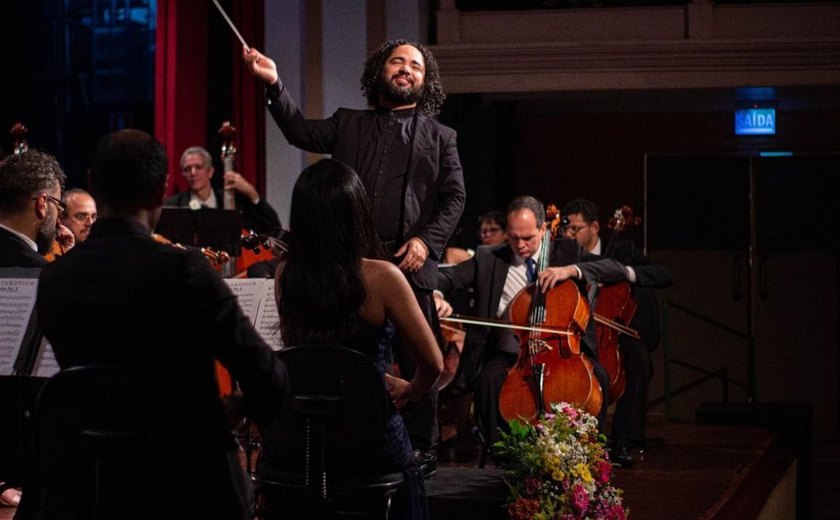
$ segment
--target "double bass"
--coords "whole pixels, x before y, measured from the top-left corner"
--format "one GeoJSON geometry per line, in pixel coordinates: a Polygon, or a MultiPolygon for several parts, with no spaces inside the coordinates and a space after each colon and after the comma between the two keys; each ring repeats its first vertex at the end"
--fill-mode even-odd
{"type": "MultiPolygon", "coordinates": [[[[222,272],[224,278],[238,277],[245,277],[248,267],[258,262],[271,260],[273,256],[270,249],[249,248],[246,246],[232,263],[225,267],[222,272]]],[[[237,129],[228,121],[224,121],[218,132],[222,136],[221,157],[224,173],[235,171],[235,156],[237,151],[234,142],[234,136],[237,129]]],[[[222,206],[226,210],[236,210],[235,190],[231,188],[224,188],[222,206]]],[[[256,234],[251,229],[242,229],[240,240],[244,243],[249,240],[254,242],[256,234]]]]}
{"type": "MultiPolygon", "coordinates": [[[[533,423],[550,410],[552,403],[569,402],[597,416],[601,408],[603,396],[591,362],[581,351],[581,340],[590,319],[590,306],[573,281],[565,280],[546,292],[542,292],[538,283],[529,284],[514,297],[509,305],[511,320],[514,324],[528,328],[519,334],[520,352],[517,361],[509,371],[501,389],[499,409],[502,416],[506,421],[517,419],[533,423]]],[[[552,236],[559,227],[559,213],[553,205],[547,211],[552,214],[552,233],[545,233],[538,263],[538,271],[548,268],[552,236]]]]}

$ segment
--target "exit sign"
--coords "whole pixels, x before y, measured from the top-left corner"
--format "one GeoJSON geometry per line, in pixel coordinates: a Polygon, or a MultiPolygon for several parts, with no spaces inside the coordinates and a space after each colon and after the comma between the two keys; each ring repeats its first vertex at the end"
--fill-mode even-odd
{"type": "Polygon", "coordinates": [[[740,109],[735,111],[735,135],[775,135],[776,131],[776,126],[775,124],[776,116],[774,108],[753,108],[749,109],[740,109]]]}

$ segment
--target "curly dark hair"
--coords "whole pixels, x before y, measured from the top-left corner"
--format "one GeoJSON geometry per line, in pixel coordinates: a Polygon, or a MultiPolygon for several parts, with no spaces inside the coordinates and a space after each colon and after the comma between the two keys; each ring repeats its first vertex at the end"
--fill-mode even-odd
{"type": "Polygon", "coordinates": [[[6,216],[23,211],[33,196],[39,192],[50,191],[57,187],[63,188],[66,177],[55,157],[48,153],[31,148],[28,151],[6,157],[0,164],[0,215],[6,216]]]}
{"type": "Polygon", "coordinates": [[[430,117],[438,115],[446,96],[441,85],[438,66],[432,53],[424,46],[418,43],[400,39],[386,42],[367,59],[363,75],[361,79],[361,89],[364,93],[370,106],[378,106],[380,90],[380,78],[385,63],[396,48],[402,45],[410,45],[416,48],[422,54],[425,64],[425,71],[422,91],[417,103],[417,110],[422,114],[430,117]]]}

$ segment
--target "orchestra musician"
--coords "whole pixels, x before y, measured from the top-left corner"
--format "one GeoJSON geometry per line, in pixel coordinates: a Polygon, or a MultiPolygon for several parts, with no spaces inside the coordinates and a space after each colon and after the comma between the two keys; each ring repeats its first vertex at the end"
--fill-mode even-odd
{"type": "MultiPolygon", "coordinates": [[[[348,166],[333,159],[324,159],[302,171],[293,189],[290,219],[289,257],[277,269],[276,292],[281,334],[286,345],[308,345],[328,344],[347,345],[373,358],[397,408],[418,400],[431,391],[442,370],[442,356],[433,334],[412,294],[411,287],[399,269],[390,262],[381,260],[381,247],[376,236],[364,187],[358,176],[348,166]],[[411,378],[394,377],[386,373],[385,355],[394,331],[403,336],[418,369],[411,378]]],[[[391,517],[406,520],[425,520],[429,515],[424,490],[423,476],[417,462],[401,414],[393,413],[387,421],[380,440],[369,454],[348,454],[332,468],[337,474],[358,472],[360,467],[373,472],[402,472],[405,478],[396,495],[391,510],[391,517]]],[[[283,446],[277,447],[270,433],[264,435],[264,450],[258,466],[283,468],[283,446]]]]}
{"type": "Polygon", "coordinates": [[[47,153],[32,149],[23,153],[10,155],[3,160],[0,169],[0,254],[0,267],[40,267],[48,263],[43,255],[49,252],[57,237],[61,237],[63,248],[68,249],[74,245],[73,235],[64,226],[60,226],[59,217],[66,207],[60,198],[66,176],[54,157],[47,153]],[[64,234],[58,235],[58,227],[64,228],[64,234]]]}
{"type": "MultiPolygon", "coordinates": [[[[361,84],[371,110],[338,109],[331,117],[322,120],[306,119],[279,77],[275,62],[252,48],[243,48],[243,58],[249,71],[265,83],[268,109],[287,140],[295,146],[311,152],[328,154],[351,167],[362,180],[372,207],[374,224],[386,250],[406,276],[429,323],[439,337],[439,328],[432,293],[436,284],[437,265],[462,213],[465,201],[465,190],[454,130],[435,121],[445,97],[440,81],[437,64],[431,52],[419,43],[398,40],[386,42],[367,59],[361,84]]],[[[436,420],[437,394],[432,392],[428,398],[407,407],[403,412],[413,444],[428,475],[436,468],[435,444],[439,433],[436,420]]],[[[410,378],[415,366],[397,337],[394,351],[401,373],[410,378]]]]}
{"type": "Polygon", "coordinates": [[[637,331],[641,337],[637,339],[623,333],[619,337],[619,348],[625,371],[626,381],[625,391],[617,403],[613,417],[610,440],[611,446],[611,459],[627,468],[635,462],[630,449],[646,447],[649,443],[662,444],[663,439],[646,439],[647,388],[653,374],[653,365],[650,353],[658,346],[660,334],[659,309],[653,288],[665,288],[673,284],[673,277],[669,270],[663,266],[652,262],[638,249],[633,241],[622,238],[610,244],[611,251],[607,251],[601,240],[597,206],[590,200],[579,198],[568,202],[563,206],[561,213],[568,222],[563,231],[565,236],[577,240],[586,251],[598,257],[606,255],[626,265],[637,308],[629,327],[637,331]]]}
{"type": "Polygon", "coordinates": [[[96,222],[97,216],[96,204],[92,196],[85,190],[74,188],[64,192],[62,196],[62,200],[67,208],[60,218],[61,222],[71,231],[74,236],[76,243],[80,243],[87,239],[92,225],[96,222]]]}
{"type": "MultiPolygon", "coordinates": [[[[199,253],[157,242],[151,236],[162,210],[167,176],[167,159],[162,144],[143,131],[127,129],[106,136],[99,143],[89,175],[90,188],[101,214],[87,241],[62,258],[42,269],[36,305],[42,329],[52,345],[60,368],[96,364],[127,366],[154,373],[171,385],[169,404],[179,411],[169,439],[178,452],[178,471],[172,471],[167,460],[150,461],[159,479],[141,484],[150,501],[131,505],[132,510],[150,511],[148,517],[177,518],[248,519],[247,482],[219,395],[213,360],[221,362],[238,382],[243,392],[248,416],[259,424],[274,419],[287,398],[288,384],[285,368],[244,315],[232,291],[199,253]]],[[[67,497],[51,497],[67,504],[67,497]]]]}
{"type": "MultiPolygon", "coordinates": [[[[222,208],[223,195],[222,190],[212,188],[211,180],[215,171],[210,153],[204,147],[195,146],[187,148],[182,154],[180,164],[182,172],[189,184],[189,189],[165,200],[165,206],[200,208],[222,208]]],[[[258,233],[270,231],[280,226],[280,220],[274,209],[260,196],[255,187],[236,171],[224,172],[224,189],[232,189],[235,194],[236,208],[242,218],[243,227],[258,233]]]]}
{"type": "MultiPolygon", "coordinates": [[[[451,314],[451,307],[443,298],[455,290],[474,287],[475,311],[478,318],[509,321],[508,306],[515,295],[526,286],[528,278],[528,263],[540,255],[547,229],[544,206],[532,196],[519,196],[511,202],[507,210],[506,245],[480,246],[473,258],[439,274],[436,301],[440,315],[444,317],[451,314]]],[[[514,365],[520,350],[520,344],[513,330],[469,324],[459,367],[458,382],[465,388],[473,388],[475,393],[476,414],[487,443],[491,445],[499,440],[499,428],[506,426],[499,413],[499,394],[508,371],[514,365]]],[[[619,263],[610,259],[596,259],[585,253],[575,241],[561,238],[552,242],[548,268],[538,274],[537,283],[546,290],[567,279],[584,280],[619,281],[627,278],[627,270],[619,263]]],[[[594,371],[605,395],[608,383],[606,371],[597,362],[597,354],[593,336],[594,330],[592,320],[583,339],[583,351],[593,360],[594,371]]],[[[600,411],[599,424],[603,429],[606,410],[606,402],[600,411]]]]}
{"type": "MultiPolygon", "coordinates": [[[[9,155],[0,162],[0,267],[42,267],[48,263],[43,254],[49,250],[55,239],[58,219],[63,210],[63,204],[60,199],[61,191],[65,181],[65,174],[56,159],[49,154],[32,149],[23,153],[9,155]]],[[[21,499],[21,492],[6,482],[0,482],[0,506],[16,508],[21,499]]]]}

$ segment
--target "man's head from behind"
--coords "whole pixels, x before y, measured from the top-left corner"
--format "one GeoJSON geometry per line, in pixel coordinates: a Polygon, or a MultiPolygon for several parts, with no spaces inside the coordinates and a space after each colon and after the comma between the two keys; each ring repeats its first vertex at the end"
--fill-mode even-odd
{"type": "Polygon", "coordinates": [[[367,59],[364,72],[361,80],[362,88],[370,106],[379,106],[382,98],[397,105],[417,104],[417,110],[427,116],[433,116],[438,114],[445,98],[440,81],[438,67],[433,55],[427,48],[420,44],[403,40],[393,40],[385,43],[367,59]]]}
{"type": "Polygon", "coordinates": [[[76,242],[82,242],[87,239],[92,225],[96,220],[98,215],[95,202],[92,196],[84,190],[78,189],[70,189],[63,192],[62,199],[66,206],[66,210],[61,217],[61,221],[74,235],[76,242]]]}
{"type": "Polygon", "coordinates": [[[42,253],[48,251],[55,236],[57,219],[62,211],[60,198],[66,175],[52,155],[32,149],[23,153],[9,156],[0,163],[0,220],[10,227],[34,240],[42,253]]]}
{"type": "Polygon", "coordinates": [[[99,143],[89,175],[90,189],[102,213],[127,216],[140,210],[146,210],[154,213],[156,218],[162,205],[167,176],[167,157],[163,146],[154,138],[143,131],[132,129],[125,129],[105,136],[99,143]]]}

